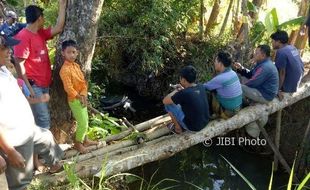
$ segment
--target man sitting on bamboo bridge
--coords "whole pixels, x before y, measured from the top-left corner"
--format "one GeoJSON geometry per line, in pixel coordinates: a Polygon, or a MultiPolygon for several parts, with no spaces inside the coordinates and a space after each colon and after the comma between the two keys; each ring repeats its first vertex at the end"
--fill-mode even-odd
{"type": "Polygon", "coordinates": [[[186,66],[181,70],[180,75],[180,84],[177,85],[175,90],[169,94],[162,100],[166,110],[172,119],[172,123],[168,125],[169,129],[176,133],[180,133],[184,130],[193,131],[198,131],[204,128],[207,124],[209,120],[209,107],[206,93],[205,89],[202,84],[195,84],[196,78],[196,69],[192,66],[186,66]]]}
{"type": "MultiPolygon", "coordinates": [[[[273,100],[277,96],[279,83],[279,78],[277,70],[275,66],[272,62],[270,58],[270,53],[271,51],[269,45],[259,45],[256,49],[254,55],[254,61],[255,65],[253,69],[249,70],[245,68],[239,63],[235,63],[234,66],[237,70],[240,75],[248,79],[242,86],[243,96],[244,94],[244,100],[248,100],[264,104],[266,104],[273,100]]],[[[247,125],[245,128],[248,134],[256,139],[259,136],[260,132],[258,125],[264,126],[268,120],[268,115],[265,117],[260,118],[257,122],[253,122],[247,125]]]]}
{"type": "Polygon", "coordinates": [[[229,53],[224,51],[220,51],[217,55],[214,64],[215,71],[219,73],[219,74],[209,81],[204,84],[205,89],[212,92],[210,97],[213,99],[209,102],[212,106],[212,113],[225,119],[229,118],[236,114],[240,110],[242,103],[242,91],[240,82],[237,74],[231,69],[232,61],[232,57],[229,53]]]}
{"type": "Polygon", "coordinates": [[[286,31],[279,30],[271,35],[272,43],[273,48],[277,50],[276,52],[275,63],[279,73],[279,89],[278,96],[281,101],[283,97],[283,93],[292,93],[296,92],[299,85],[303,76],[304,71],[304,67],[299,51],[292,45],[288,44],[289,37],[286,31]]]}

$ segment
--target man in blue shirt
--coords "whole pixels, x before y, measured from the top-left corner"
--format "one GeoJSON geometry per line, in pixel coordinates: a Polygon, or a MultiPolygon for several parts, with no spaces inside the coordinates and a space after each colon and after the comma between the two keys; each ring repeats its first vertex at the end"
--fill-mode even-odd
{"type": "Polygon", "coordinates": [[[8,11],[6,15],[7,18],[5,22],[1,25],[0,30],[2,32],[7,36],[12,37],[16,35],[19,31],[26,27],[26,25],[25,23],[21,23],[17,22],[17,14],[13,11],[8,11]]]}
{"type": "Polygon", "coordinates": [[[286,31],[283,31],[279,30],[271,35],[272,43],[273,48],[277,50],[275,60],[275,64],[278,70],[279,74],[279,90],[278,95],[281,100],[282,98],[282,92],[292,93],[297,91],[298,86],[300,82],[304,72],[304,66],[299,53],[297,49],[293,46],[288,44],[288,35],[286,31]]]}
{"type": "Polygon", "coordinates": [[[217,55],[214,65],[215,69],[219,74],[209,81],[204,84],[204,87],[209,91],[216,91],[215,98],[212,92],[212,111],[217,115],[225,119],[231,117],[237,113],[240,109],[242,102],[242,92],[241,85],[239,79],[237,75],[231,68],[232,62],[232,58],[229,53],[224,51],[220,51],[217,55]]]}
{"type": "MultiPolygon", "coordinates": [[[[277,70],[275,66],[270,59],[270,47],[267,45],[260,45],[255,49],[254,59],[256,63],[253,69],[249,70],[245,68],[239,63],[235,63],[234,65],[238,72],[249,80],[242,85],[242,89],[244,97],[256,102],[265,104],[273,100],[276,96],[278,91],[279,79],[277,70]]],[[[268,120],[268,114],[266,117],[262,117],[258,120],[249,124],[245,128],[249,135],[255,138],[259,137],[260,131],[258,125],[264,126],[268,120]]]]}
{"type": "Polygon", "coordinates": [[[270,47],[267,45],[259,45],[255,51],[254,59],[256,63],[253,69],[251,70],[245,68],[239,63],[235,63],[234,65],[237,70],[237,72],[248,79],[242,86],[243,93],[245,97],[255,102],[263,103],[267,103],[273,100],[276,95],[278,91],[279,79],[277,70],[275,66],[270,59],[270,47]]]}

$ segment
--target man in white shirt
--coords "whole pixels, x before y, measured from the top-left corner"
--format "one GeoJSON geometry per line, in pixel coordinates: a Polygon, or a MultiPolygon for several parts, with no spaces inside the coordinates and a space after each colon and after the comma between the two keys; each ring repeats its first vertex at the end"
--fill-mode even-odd
{"type": "Polygon", "coordinates": [[[40,155],[51,167],[51,172],[55,172],[61,168],[61,166],[58,162],[63,156],[63,152],[57,144],[55,144],[53,137],[50,131],[36,126],[30,106],[18,85],[16,80],[5,66],[11,59],[9,46],[13,46],[19,43],[19,41],[4,36],[0,36],[0,155],[7,161],[7,167],[5,172],[10,190],[20,190],[25,189],[32,179],[33,175],[33,154],[35,153],[40,155]]]}

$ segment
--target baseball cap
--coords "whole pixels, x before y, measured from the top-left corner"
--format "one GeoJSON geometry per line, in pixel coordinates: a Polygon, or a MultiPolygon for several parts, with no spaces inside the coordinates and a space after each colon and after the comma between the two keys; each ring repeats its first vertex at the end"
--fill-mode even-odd
{"type": "Polygon", "coordinates": [[[6,36],[1,30],[0,35],[0,46],[4,46],[11,47],[16,45],[20,43],[20,41],[15,39],[11,37],[6,36]]]}
{"type": "Polygon", "coordinates": [[[17,19],[17,14],[13,11],[8,11],[6,15],[8,17],[10,17],[14,19],[17,19]]]}

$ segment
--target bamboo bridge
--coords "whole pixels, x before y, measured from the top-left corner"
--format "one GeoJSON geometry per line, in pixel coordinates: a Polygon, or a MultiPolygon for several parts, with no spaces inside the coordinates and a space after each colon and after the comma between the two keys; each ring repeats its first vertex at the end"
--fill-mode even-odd
{"type": "MultiPolygon", "coordinates": [[[[205,128],[198,132],[187,132],[177,135],[170,135],[170,131],[166,128],[166,124],[171,121],[168,115],[163,115],[131,127],[128,130],[116,135],[106,137],[102,143],[97,146],[89,147],[90,152],[82,155],[77,155],[77,151],[73,150],[66,151],[65,160],[62,162],[69,162],[76,161],[76,172],[80,178],[97,175],[104,171],[105,175],[108,176],[129,170],[148,163],[170,157],[181,151],[203,142],[208,139],[219,136],[223,136],[229,132],[240,128],[249,123],[257,120],[264,115],[269,115],[278,111],[310,96],[310,80],[301,84],[297,92],[292,95],[285,94],[283,101],[279,101],[277,98],[268,104],[257,104],[244,108],[235,116],[227,120],[219,119],[211,121],[205,128]],[[144,137],[144,142],[138,144],[136,140],[129,139],[125,140],[123,139],[135,131],[139,131],[144,137]]],[[[35,177],[49,184],[55,184],[66,181],[66,173],[63,171],[54,175],[46,174],[40,174],[35,177]]],[[[264,128],[260,126],[262,132],[280,162],[288,172],[291,170],[272,141],[270,140],[264,128]]]]}

